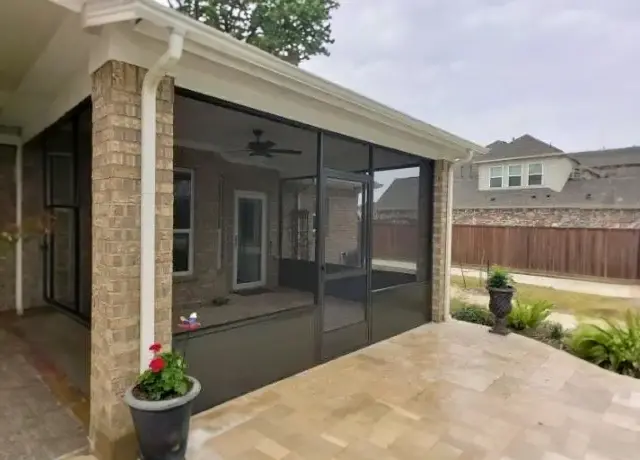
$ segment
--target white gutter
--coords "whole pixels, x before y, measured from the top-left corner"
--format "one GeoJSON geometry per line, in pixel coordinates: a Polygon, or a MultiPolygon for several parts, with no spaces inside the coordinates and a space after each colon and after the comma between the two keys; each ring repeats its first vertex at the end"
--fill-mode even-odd
{"type": "Polygon", "coordinates": [[[15,306],[17,315],[22,316],[24,312],[23,295],[23,241],[21,233],[23,220],[23,141],[19,135],[10,135],[0,134],[0,144],[15,146],[16,151],[14,176],[15,174],[15,224],[19,237],[16,242],[15,249],[15,306]]]}
{"type": "Polygon", "coordinates": [[[470,149],[466,158],[456,160],[451,165],[449,169],[448,176],[447,204],[446,219],[447,224],[445,238],[445,282],[444,299],[445,321],[450,319],[451,284],[452,248],[453,218],[453,196],[454,166],[470,162],[476,152],[470,149]]]}
{"type": "Polygon", "coordinates": [[[167,73],[181,59],[184,43],[184,33],[172,28],[167,50],[146,73],[142,85],[141,108],[141,228],[140,241],[141,245],[140,274],[140,371],[146,370],[151,356],[149,347],[155,340],[155,310],[156,208],[156,99],[158,87],[162,79],[167,73]]]}

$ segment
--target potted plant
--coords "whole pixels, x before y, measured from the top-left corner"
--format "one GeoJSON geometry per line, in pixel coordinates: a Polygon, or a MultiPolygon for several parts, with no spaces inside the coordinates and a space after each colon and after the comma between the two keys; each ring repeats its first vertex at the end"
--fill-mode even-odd
{"type": "Polygon", "coordinates": [[[138,378],[135,384],[126,391],[124,399],[131,412],[138,442],[140,458],[151,460],[184,460],[186,451],[189,431],[192,403],[201,391],[201,386],[198,380],[186,374],[186,363],[184,357],[173,351],[162,351],[162,345],[155,343],[148,348],[153,354],[149,367],[138,378]]]}
{"type": "Polygon", "coordinates": [[[507,317],[512,309],[512,301],[515,290],[512,285],[512,279],[508,271],[499,267],[494,267],[490,272],[487,281],[487,289],[489,293],[489,308],[495,318],[494,325],[490,332],[502,335],[506,335],[510,332],[507,326],[507,317]]]}

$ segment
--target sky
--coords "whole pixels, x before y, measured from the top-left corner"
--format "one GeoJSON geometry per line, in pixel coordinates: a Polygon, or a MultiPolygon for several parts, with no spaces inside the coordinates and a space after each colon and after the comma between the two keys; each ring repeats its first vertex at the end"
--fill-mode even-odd
{"type": "Polygon", "coordinates": [[[332,21],[335,44],[330,46],[331,56],[314,58],[301,66],[328,79],[448,131],[485,145],[497,139],[509,140],[527,133],[567,151],[574,151],[640,145],[640,0],[343,0],[332,21]]]}

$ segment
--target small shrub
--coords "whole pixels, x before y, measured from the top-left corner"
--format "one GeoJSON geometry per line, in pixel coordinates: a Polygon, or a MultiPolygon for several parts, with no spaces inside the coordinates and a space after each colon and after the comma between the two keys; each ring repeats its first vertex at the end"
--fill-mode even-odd
{"type": "Polygon", "coordinates": [[[564,327],[561,323],[555,322],[546,322],[546,327],[548,334],[549,339],[559,341],[565,338],[566,333],[564,327]]]}
{"type": "Polygon", "coordinates": [[[540,326],[549,316],[553,307],[552,303],[545,301],[540,301],[528,304],[517,302],[516,305],[512,310],[507,319],[509,328],[520,331],[527,329],[534,329],[540,326]]]}
{"type": "Polygon", "coordinates": [[[568,338],[566,343],[572,353],[599,366],[621,374],[640,378],[640,313],[628,311],[624,323],[620,324],[611,320],[606,320],[606,325],[584,324],[579,325],[568,338]]]}
{"type": "Polygon", "coordinates": [[[504,289],[509,287],[513,284],[512,277],[506,269],[499,267],[493,267],[490,272],[488,277],[487,284],[488,287],[499,289],[504,289]]]}
{"type": "Polygon", "coordinates": [[[465,305],[452,313],[452,317],[455,319],[476,324],[487,325],[492,325],[492,318],[490,312],[485,308],[477,306],[471,305],[465,305]]]}

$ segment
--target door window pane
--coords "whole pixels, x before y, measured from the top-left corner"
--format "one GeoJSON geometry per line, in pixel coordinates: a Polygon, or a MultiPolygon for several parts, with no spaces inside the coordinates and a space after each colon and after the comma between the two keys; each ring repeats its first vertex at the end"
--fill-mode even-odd
{"type": "Polygon", "coordinates": [[[240,197],[237,203],[237,267],[236,284],[241,284],[261,282],[262,278],[263,240],[263,201],[260,199],[240,197]]]}
{"type": "Polygon", "coordinates": [[[328,178],[326,185],[326,211],[325,262],[328,273],[340,271],[341,267],[363,267],[364,259],[363,251],[364,243],[364,227],[361,217],[360,209],[365,189],[363,183],[332,178],[328,178]]]}

